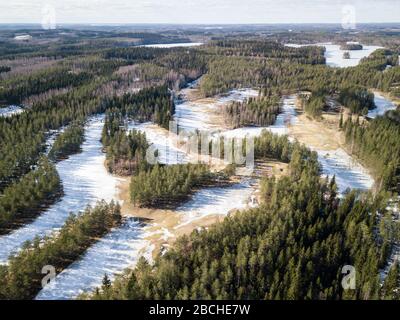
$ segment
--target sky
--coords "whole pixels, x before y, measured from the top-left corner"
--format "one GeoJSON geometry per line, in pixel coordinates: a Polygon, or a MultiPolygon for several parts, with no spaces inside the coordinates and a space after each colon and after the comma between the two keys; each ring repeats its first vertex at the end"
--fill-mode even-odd
{"type": "Polygon", "coordinates": [[[41,23],[45,20],[51,20],[58,24],[67,23],[90,23],[94,24],[109,23],[119,24],[134,23],[162,23],[185,24],[242,24],[263,23],[267,24],[284,23],[341,23],[345,20],[352,20],[356,23],[375,22],[400,22],[400,0],[241,0],[0,0],[0,23],[41,23]]]}

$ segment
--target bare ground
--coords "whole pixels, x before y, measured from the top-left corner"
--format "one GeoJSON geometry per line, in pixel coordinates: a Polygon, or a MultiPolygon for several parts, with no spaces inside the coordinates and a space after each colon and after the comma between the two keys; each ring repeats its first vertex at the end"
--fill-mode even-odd
{"type": "MultiPolygon", "coordinates": [[[[340,148],[345,148],[345,140],[344,133],[339,130],[340,113],[336,112],[324,112],[320,120],[311,119],[300,109],[297,103],[297,111],[298,113],[297,122],[289,127],[289,136],[290,136],[296,139],[300,142],[308,146],[316,149],[325,151],[336,150],[340,148]]],[[[343,113],[343,119],[344,123],[348,119],[349,115],[348,111],[346,109],[343,113]]],[[[353,116],[353,120],[355,120],[357,116],[353,116]]],[[[362,117],[360,117],[360,121],[362,121],[362,117]]]]}

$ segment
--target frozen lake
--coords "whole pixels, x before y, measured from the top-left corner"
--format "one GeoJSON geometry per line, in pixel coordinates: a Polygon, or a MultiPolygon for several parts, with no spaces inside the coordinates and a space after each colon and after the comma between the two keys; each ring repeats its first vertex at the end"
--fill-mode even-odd
{"type": "Polygon", "coordinates": [[[358,65],[361,59],[367,57],[371,54],[376,50],[382,48],[378,46],[367,46],[363,45],[363,49],[361,50],[341,50],[339,45],[334,44],[330,43],[319,43],[317,44],[302,45],[296,44],[285,44],[286,46],[291,47],[298,48],[304,46],[320,46],[325,47],[326,51],[325,53],[326,63],[328,66],[335,67],[343,68],[348,67],[353,67],[358,65]],[[344,59],[343,54],[347,51],[350,53],[350,59],[344,59]]]}
{"type": "Polygon", "coordinates": [[[143,47],[158,48],[167,48],[186,47],[191,47],[200,46],[204,44],[205,43],[197,42],[191,42],[187,43],[179,43],[161,44],[153,44],[143,45],[143,47]]]}
{"type": "Polygon", "coordinates": [[[376,107],[375,109],[369,111],[367,115],[370,118],[375,118],[378,116],[384,115],[387,111],[391,110],[395,110],[397,107],[391,100],[387,99],[383,96],[380,94],[376,92],[374,92],[375,97],[374,100],[376,107]]]}
{"type": "Polygon", "coordinates": [[[42,236],[47,235],[61,227],[71,212],[75,213],[83,209],[89,204],[93,204],[97,201],[102,199],[109,201],[116,198],[117,186],[118,180],[109,174],[106,170],[104,164],[105,156],[102,152],[102,146],[100,139],[103,126],[103,116],[96,116],[90,120],[86,126],[85,133],[85,141],[82,146],[82,152],[71,156],[67,159],[58,163],[56,167],[61,178],[64,190],[64,195],[60,201],[53,205],[31,223],[18,229],[7,235],[0,237],[0,263],[5,263],[12,252],[16,252],[26,240],[31,240],[36,236],[42,236]]]}

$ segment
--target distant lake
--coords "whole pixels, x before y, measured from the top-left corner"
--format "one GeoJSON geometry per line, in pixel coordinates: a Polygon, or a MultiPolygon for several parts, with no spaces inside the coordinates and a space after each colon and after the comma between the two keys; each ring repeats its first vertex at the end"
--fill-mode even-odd
{"type": "Polygon", "coordinates": [[[358,65],[361,59],[367,57],[375,51],[382,48],[378,46],[363,46],[363,50],[344,50],[340,49],[340,45],[329,43],[320,43],[316,44],[309,44],[305,45],[293,44],[287,44],[284,46],[297,48],[305,46],[318,46],[325,47],[326,50],[325,55],[326,61],[326,65],[333,67],[345,68],[346,67],[353,67],[358,65]],[[344,59],[343,55],[346,51],[350,53],[350,59],[344,59]]]}
{"type": "Polygon", "coordinates": [[[168,48],[183,47],[187,47],[200,46],[204,44],[205,43],[195,42],[192,42],[188,43],[178,43],[160,44],[153,44],[143,45],[143,47],[160,48],[168,48]]]}

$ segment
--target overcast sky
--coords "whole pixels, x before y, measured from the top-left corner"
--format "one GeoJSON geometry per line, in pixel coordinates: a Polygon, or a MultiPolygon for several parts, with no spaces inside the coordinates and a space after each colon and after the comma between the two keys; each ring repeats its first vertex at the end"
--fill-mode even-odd
{"type": "Polygon", "coordinates": [[[213,24],[236,23],[309,23],[321,22],[330,23],[341,23],[343,19],[343,8],[349,5],[353,6],[357,23],[368,22],[400,22],[400,0],[262,0],[0,0],[0,23],[41,23],[43,16],[55,11],[56,23],[174,23],[213,24]]]}

